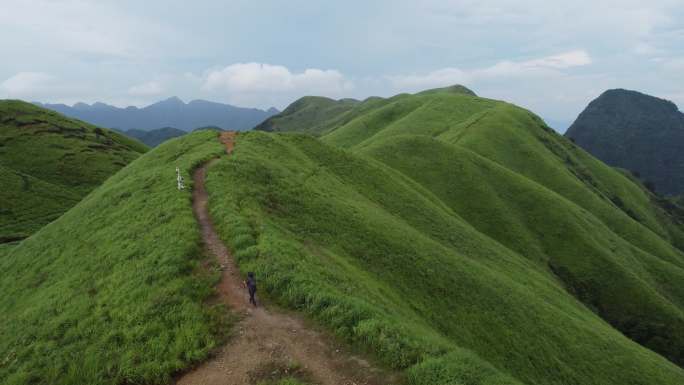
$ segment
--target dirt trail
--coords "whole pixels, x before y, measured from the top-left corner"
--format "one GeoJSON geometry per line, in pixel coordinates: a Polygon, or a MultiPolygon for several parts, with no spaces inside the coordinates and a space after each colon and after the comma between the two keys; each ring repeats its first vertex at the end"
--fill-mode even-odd
{"type": "MultiPolygon", "coordinates": [[[[216,257],[222,268],[222,278],[217,288],[219,299],[229,305],[232,310],[242,314],[242,319],[234,328],[234,335],[214,358],[177,379],[176,385],[248,385],[260,380],[276,377],[294,364],[299,367],[293,371],[307,378],[310,382],[320,385],[387,385],[400,383],[399,377],[374,368],[365,360],[350,354],[326,333],[312,329],[299,316],[261,307],[254,308],[249,304],[246,290],[241,286],[242,280],[229,251],[219,238],[213,226],[207,210],[207,193],[204,185],[208,164],[196,170],[194,176],[193,209],[201,228],[203,241],[208,251],[216,257]]],[[[236,134],[228,132],[220,135],[219,139],[226,147],[227,154],[232,151],[236,134]]]]}

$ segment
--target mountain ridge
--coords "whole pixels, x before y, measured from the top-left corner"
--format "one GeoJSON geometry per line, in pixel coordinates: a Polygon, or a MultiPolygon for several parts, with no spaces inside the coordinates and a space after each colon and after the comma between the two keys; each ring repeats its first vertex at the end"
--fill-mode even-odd
{"type": "Polygon", "coordinates": [[[135,129],[150,130],[162,127],[175,127],[185,131],[189,131],[197,127],[213,125],[226,129],[241,131],[249,129],[279,111],[273,107],[266,110],[254,108],[246,108],[200,99],[194,99],[187,103],[175,96],[173,96],[140,108],[135,106],[121,108],[97,101],[91,105],[81,102],[76,103],[71,106],[65,104],[33,103],[42,107],[54,110],[68,116],[89,122],[104,127],[122,130],[135,129]]]}
{"type": "Polygon", "coordinates": [[[590,103],[570,127],[565,135],[594,156],[613,166],[626,169],[634,173],[658,192],[667,195],[677,195],[684,192],[684,152],[680,150],[684,147],[684,115],[673,102],[636,91],[621,89],[612,89],[604,92],[590,103]]]}
{"type": "Polygon", "coordinates": [[[118,133],[66,117],[58,113],[22,101],[4,100],[0,102],[0,174],[5,184],[0,192],[2,203],[0,207],[0,242],[23,239],[62,214],[110,176],[146,151],[147,147],[118,133]]]}

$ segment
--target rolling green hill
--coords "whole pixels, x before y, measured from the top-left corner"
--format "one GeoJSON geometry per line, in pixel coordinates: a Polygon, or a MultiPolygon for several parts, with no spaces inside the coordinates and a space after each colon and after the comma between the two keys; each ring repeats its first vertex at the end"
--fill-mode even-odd
{"type": "Polygon", "coordinates": [[[257,130],[278,132],[289,131],[296,131],[317,134],[323,133],[336,125],[341,118],[360,102],[352,99],[343,99],[338,101],[323,97],[305,97],[290,105],[281,113],[273,117],[267,119],[256,127],[257,130]]]}
{"type": "MultiPolygon", "coordinates": [[[[284,132],[300,129],[311,134],[248,132],[239,134],[234,152],[208,168],[209,208],[220,235],[231,248],[242,271],[256,271],[262,295],[305,314],[337,335],[396,369],[405,371],[410,385],[608,385],[684,384],[684,223],[676,205],[652,194],[627,172],[606,166],[549,128],[529,111],[495,100],[479,98],[458,87],[354,102],[351,108],[320,114],[291,115],[293,110],[307,111],[312,97],[283,112],[293,117],[284,132]]],[[[7,383],[92,384],[167,383],[173,374],[199,360],[221,341],[227,325],[220,311],[205,301],[217,276],[205,270],[198,241],[201,238],[191,213],[189,191],[177,192],[174,181],[174,166],[180,166],[186,177],[196,165],[223,152],[214,132],[201,131],[168,141],[131,163],[60,218],[0,257],[0,379],[7,383]]]]}
{"type": "MultiPolygon", "coordinates": [[[[684,292],[680,283],[684,277],[684,227],[681,215],[625,172],[608,167],[551,130],[535,114],[508,104],[443,90],[376,100],[353,107],[364,112],[322,134],[319,141],[347,150],[335,161],[333,149],[301,137],[269,138],[251,134],[238,143],[236,157],[245,159],[224,178],[243,178],[245,182],[231,184],[233,200],[241,202],[243,215],[253,228],[271,232],[259,235],[259,250],[266,249],[271,256],[262,263],[272,263],[283,254],[274,246],[291,238],[292,266],[302,266],[324,256],[368,270],[374,269],[373,281],[389,282],[375,298],[389,297],[383,290],[394,290],[396,298],[409,299],[407,305],[421,315],[433,313],[439,314],[426,323],[517,378],[530,383],[612,383],[610,379],[622,378],[623,383],[665,383],[665,379],[646,379],[631,370],[649,354],[632,342],[623,340],[620,332],[681,366],[684,362],[684,292]],[[608,353],[604,350],[608,340],[573,331],[572,320],[557,316],[574,312],[554,303],[555,315],[543,315],[540,310],[526,309],[524,313],[542,317],[540,328],[551,327],[558,332],[537,329],[515,313],[535,302],[516,292],[522,303],[491,305],[491,292],[480,299],[483,306],[495,312],[498,324],[484,318],[466,299],[456,299],[464,288],[470,297],[516,277],[541,295],[529,272],[515,273],[510,265],[528,263],[563,294],[559,301],[581,302],[578,315],[597,318],[576,328],[597,330],[604,321],[613,326],[609,340],[624,345],[608,353]],[[404,236],[417,243],[421,237],[400,225],[409,226],[447,246],[462,260],[438,249],[419,259],[416,250],[396,252],[387,232],[396,227],[395,243],[404,236]],[[356,157],[396,175],[396,180],[412,184],[416,194],[442,208],[433,212],[416,203],[409,204],[387,177],[362,177],[374,173],[342,155],[356,157]],[[447,268],[451,262],[463,266],[468,260],[487,263],[487,257],[502,262],[489,267],[508,277],[464,285],[468,274],[447,268]],[[454,300],[436,305],[441,298],[423,298],[398,284],[416,274],[422,288],[432,271],[445,274],[442,283],[428,291],[454,300]],[[524,368],[530,348],[549,360],[535,369],[524,368]],[[468,246],[455,237],[472,232],[484,237],[468,246]],[[543,335],[541,345],[553,339],[563,350],[533,345],[534,335],[543,335]],[[273,150],[257,156],[246,149],[251,142],[273,150]],[[492,250],[503,246],[512,263],[492,250]],[[438,220],[442,215],[458,223],[462,229],[438,220]],[[310,164],[309,171],[295,170],[294,164],[310,164]],[[570,346],[584,345],[573,359],[570,346]],[[469,319],[458,310],[465,306],[471,310],[469,319]],[[395,263],[387,254],[408,258],[395,263]],[[238,186],[268,186],[245,191],[238,186]],[[246,176],[240,170],[257,163],[246,176]],[[399,222],[380,221],[381,214],[399,222]],[[480,335],[464,337],[478,328],[480,335]],[[630,361],[614,362],[617,356],[630,361]],[[252,179],[261,174],[260,184],[252,179]]],[[[279,277],[276,292],[284,285],[291,305],[310,309],[316,316],[329,310],[311,303],[294,273],[279,277]]],[[[332,326],[345,328],[351,339],[359,338],[360,320],[352,319],[332,326]]],[[[329,288],[337,299],[352,292],[372,296],[371,288],[338,290],[329,288]]],[[[257,259],[249,262],[249,269],[270,270],[257,259]]],[[[682,382],[681,369],[670,368],[672,374],[682,382]]],[[[230,194],[221,190],[216,199],[230,194]]],[[[229,211],[223,206],[215,215],[229,211]]],[[[225,228],[226,238],[234,230],[225,228]]]]}
{"type": "Polygon", "coordinates": [[[65,117],[57,113],[20,101],[5,100],[0,102],[0,177],[3,181],[3,187],[0,191],[0,243],[23,239],[62,214],[103,181],[147,150],[145,146],[120,134],[65,117]]]}
{"type": "Polygon", "coordinates": [[[169,382],[173,373],[205,357],[218,343],[225,327],[221,309],[203,305],[203,300],[209,295],[218,276],[213,269],[201,269],[200,235],[191,210],[189,188],[181,192],[176,189],[175,166],[181,167],[187,180],[190,170],[197,164],[224,151],[213,132],[205,131],[169,141],[144,155],[110,178],[66,213],[0,257],[0,363],[0,380],[1,384],[160,384],[169,382]]]}

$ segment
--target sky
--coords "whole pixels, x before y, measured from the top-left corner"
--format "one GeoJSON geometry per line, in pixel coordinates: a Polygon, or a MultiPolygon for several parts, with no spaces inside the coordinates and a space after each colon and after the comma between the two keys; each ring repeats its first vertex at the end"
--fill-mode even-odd
{"type": "Polygon", "coordinates": [[[55,103],[103,102],[119,106],[142,106],[176,95],[184,100],[205,99],[249,107],[282,109],[302,95],[321,95],[335,98],[385,96],[463,83],[481,96],[508,101],[532,110],[562,132],[588,103],[608,88],[629,88],[684,104],[684,0],[514,0],[329,1],[155,0],[0,0],[0,97],[55,103]]]}

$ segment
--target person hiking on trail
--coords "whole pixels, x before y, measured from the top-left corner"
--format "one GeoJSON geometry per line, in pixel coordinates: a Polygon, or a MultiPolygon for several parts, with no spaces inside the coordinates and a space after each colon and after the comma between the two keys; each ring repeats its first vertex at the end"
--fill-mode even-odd
{"type": "Polygon", "coordinates": [[[247,279],[243,282],[243,286],[247,288],[249,293],[250,299],[249,298],[250,304],[251,304],[256,307],[257,305],[255,298],[255,294],[257,289],[255,276],[253,272],[248,272],[247,277],[247,279]]]}

